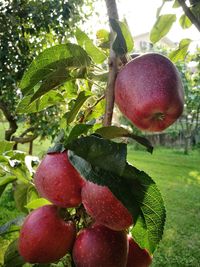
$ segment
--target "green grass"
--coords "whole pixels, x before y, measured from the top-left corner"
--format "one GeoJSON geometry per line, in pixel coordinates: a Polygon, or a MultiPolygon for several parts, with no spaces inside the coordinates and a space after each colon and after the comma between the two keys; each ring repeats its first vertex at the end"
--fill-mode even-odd
{"type": "Polygon", "coordinates": [[[196,267],[200,266],[200,230],[199,226],[200,220],[200,154],[197,152],[193,152],[189,155],[183,155],[183,153],[165,149],[155,149],[153,156],[143,151],[133,151],[130,147],[128,155],[128,160],[138,168],[148,173],[154,180],[157,184],[163,196],[165,203],[167,212],[167,216],[164,234],[163,238],[159,245],[159,246],[154,255],[153,267],[162,267],[166,266],[183,267],[191,266],[196,267]]]}

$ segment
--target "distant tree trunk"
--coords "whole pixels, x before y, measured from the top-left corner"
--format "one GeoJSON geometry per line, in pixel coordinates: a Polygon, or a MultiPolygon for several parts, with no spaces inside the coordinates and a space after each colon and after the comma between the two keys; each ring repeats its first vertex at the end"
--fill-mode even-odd
{"type": "Polygon", "coordinates": [[[33,151],[33,142],[32,140],[29,144],[29,155],[32,155],[33,151]]]}
{"type": "Polygon", "coordinates": [[[187,155],[189,154],[189,142],[190,138],[186,136],[185,138],[184,136],[184,154],[187,155]]]}
{"type": "Polygon", "coordinates": [[[9,130],[8,128],[5,132],[5,140],[10,141],[12,136],[16,131],[18,127],[17,124],[16,118],[12,115],[7,106],[6,103],[4,103],[1,99],[0,104],[0,108],[2,111],[9,124],[9,130]]]}
{"type": "Polygon", "coordinates": [[[15,143],[13,147],[13,150],[17,150],[18,148],[18,143],[15,143]]]}

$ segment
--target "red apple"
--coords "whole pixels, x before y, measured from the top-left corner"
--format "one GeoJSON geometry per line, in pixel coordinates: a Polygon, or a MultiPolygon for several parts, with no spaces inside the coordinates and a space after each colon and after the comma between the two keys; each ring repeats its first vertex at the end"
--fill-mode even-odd
{"type": "Polygon", "coordinates": [[[73,249],[73,258],[76,267],[125,267],[127,260],[127,239],[125,231],[114,231],[104,226],[100,225],[95,225],[90,228],[85,229],[80,232],[77,237],[73,249]]]}
{"type": "Polygon", "coordinates": [[[57,207],[53,205],[46,205],[35,210],[28,215],[21,229],[19,238],[19,242],[18,246],[20,255],[23,257],[26,262],[35,263],[49,263],[54,262],[58,260],[64,256],[70,249],[71,251],[76,235],[76,231],[74,223],[70,221],[66,221],[59,215],[59,211],[57,207]]]}
{"type": "Polygon", "coordinates": [[[134,125],[142,130],[154,132],[163,130],[176,121],[178,117],[182,114],[184,102],[184,95],[181,80],[178,71],[171,61],[166,57],[156,53],[148,53],[135,58],[127,64],[124,67],[118,74],[115,85],[115,100],[120,110],[134,125]]]}
{"type": "Polygon", "coordinates": [[[81,189],[83,184],[83,180],[79,174],[69,161],[68,156],[66,151],[61,153],[57,153],[47,154],[39,166],[35,174],[34,180],[36,188],[41,196],[47,199],[57,206],[66,207],[73,207],[78,206],[81,202],[81,189]]]}
{"type": "Polygon", "coordinates": [[[136,242],[134,241],[132,237],[128,236],[128,242],[129,246],[128,251],[128,256],[127,263],[126,267],[146,267],[150,266],[152,262],[152,258],[149,254],[147,250],[145,249],[140,248],[136,242]]]}
{"type": "Polygon", "coordinates": [[[88,214],[98,223],[106,226],[114,230],[123,230],[127,228],[133,224],[133,220],[132,216],[125,206],[117,199],[109,189],[109,188],[105,186],[101,186],[91,182],[87,181],[82,189],[82,202],[88,214]]]}

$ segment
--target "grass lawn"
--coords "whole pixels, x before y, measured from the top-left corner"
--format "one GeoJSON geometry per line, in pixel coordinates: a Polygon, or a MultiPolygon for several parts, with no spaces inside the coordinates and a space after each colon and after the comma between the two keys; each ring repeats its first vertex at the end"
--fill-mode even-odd
{"type": "Polygon", "coordinates": [[[192,152],[189,156],[178,152],[166,149],[155,149],[153,156],[143,151],[135,151],[130,148],[128,155],[128,160],[138,168],[148,173],[154,180],[157,184],[163,196],[165,202],[167,213],[167,219],[163,239],[160,243],[159,246],[154,255],[153,267],[173,267],[186,267],[191,266],[196,267],[200,266],[200,185],[200,153],[196,152],[192,152]]]}

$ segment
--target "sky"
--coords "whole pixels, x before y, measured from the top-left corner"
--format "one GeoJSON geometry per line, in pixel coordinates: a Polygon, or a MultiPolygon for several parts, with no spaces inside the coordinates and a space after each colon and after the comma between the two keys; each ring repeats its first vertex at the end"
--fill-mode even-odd
{"type": "MultiPolygon", "coordinates": [[[[138,35],[142,33],[150,32],[150,31],[156,20],[156,13],[157,9],[161,4],[163,0],[117,0],[118,12],[121,20],[124,16],[128,23],[130,29],[133,36],[138,35]]],[[[184,38],[189,38],[196,41],[192,45],[200,44],[200,34],[198,30],[193,26],[186,30],[182,29],[178,21],[179,17],[183,14],[182,8],[172,8],[173,1],[171,2],[166,2],[161,14],[170,14],[175,13],[177,16],[177,21],[175,22],[167,36],[169,38],[174,42],[178,42],[184,38]]],[[[106,9],[104,2],[103,0],[96,4],[96,11],[99,12],[100,16],[99,20],[94,23],[94,20],[91,26],[94,30],[103,27],[103,25],[105,29],[105,24],[107,24],[106,9]]]]}

